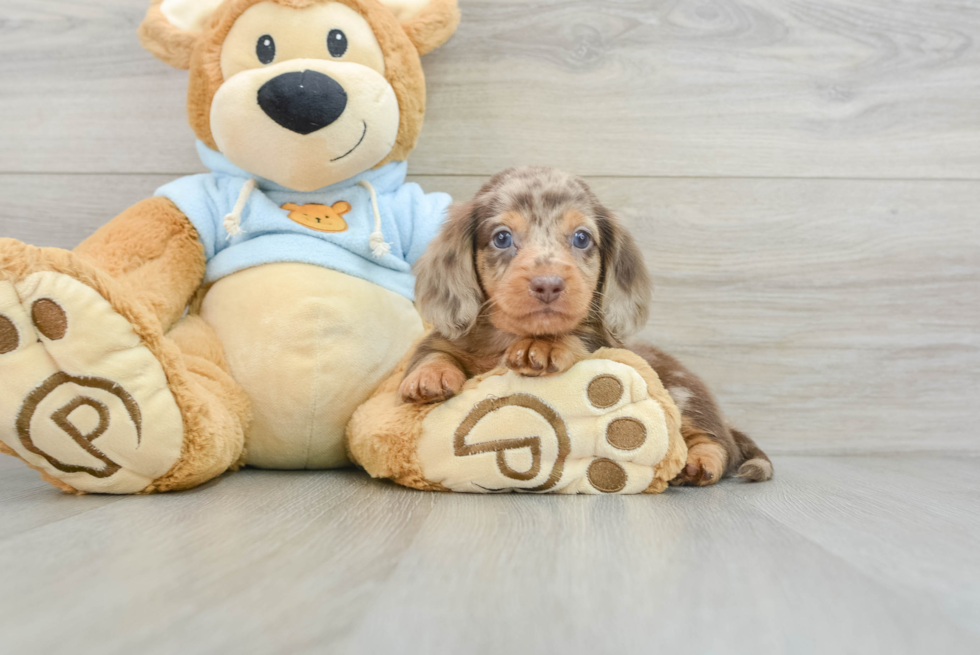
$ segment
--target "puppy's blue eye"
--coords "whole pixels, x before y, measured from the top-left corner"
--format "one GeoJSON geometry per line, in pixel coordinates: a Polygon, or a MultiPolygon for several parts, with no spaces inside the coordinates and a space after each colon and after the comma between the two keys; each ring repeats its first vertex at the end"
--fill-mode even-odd
{"type": "Polygon", "coordinates": [[[256,47],[256,55],[260,62],[264,65],[271,63],[275,59],[276,51],[276,45],[271,35],[266,34],[259,38],[256,47]]]}
{"type": "Polygon", "coordinates": [[[342,57],[348,49],[348,40],[344,32],[338,29],[334,29],[329,32],[327,39],[327,43],[329,52],[333,57],[338,58],[342,57]]]}
{"type": "Polygon", "coordinates": [[[513,238],[511,232],[504,230],[506,231],[501,231],[495,234],[493,238],[493,243],[496,248],[501,249],[509,249],[513,244],[513,238]]]}
{"type": "Polygon", "coordinates": [[[590,234],[583,230],[578,230],[573,237],[573,247],[580,249],[587,249],[592,243],[592,238],[590,234]]]}

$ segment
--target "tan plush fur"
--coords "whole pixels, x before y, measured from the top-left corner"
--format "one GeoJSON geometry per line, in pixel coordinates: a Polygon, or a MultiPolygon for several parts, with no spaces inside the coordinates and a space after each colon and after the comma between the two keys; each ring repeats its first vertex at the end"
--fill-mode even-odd
{"type": "Polygon", "coordinates": [[[408,355],[378,389],[372,397],[355,412],[347,428],[347,448],[350,459],[360,464],[372,477],[390,479],[404,486],[427,491],[449,491],[444,486],[425,480],[417,455],[416,447],[422,431],[422,424],[426,416],[434,409],[436,405],[407,405],[401,403],[397,390],[409,362],[408,355]]]}
{"type": "MultiPolygon", "coordinates": [[[[145,491],[150,492],[189,488],[217,475],[240,461],[244,441],[243,429],[248,419],[247,399],[231,378],[222,370],[223,356],[209,362],[204,356],[214,353],[217,338],[206,333],[211,329],[198,319],[183,330],[174,330],[176,337],[191,337],[186,330],[195,330],[194,338],[181,338],[185,342],[211,339],[212,346],[194,348],[194,354],[185,355],[175,341],[164,336],[160,321],[153,310],[142,304],[129,289],[88,260],[64,250],[29,246],[11,239],[0,239],[0,259],[5,265],[0,271],[0,279],[15,283],[36,272],[51,271],[69,276],[92,288],[108,301],[115,311],[130,323],[142,342],[161,364],[184,421],[185,439],[180,459],[170,472],[145,491]]],[[[67,485],[59,483],[58,487],[64,489],[67,485]]]]}
{"type": "Polygon", "coordinates": [[[157,197],[143,201],[128,209],[98,230],[75,249],[75,254],[106,272],[128,288],[136,299],[155,313],[165,331],[184,313],[188,300],[203,281],[206,263],[203,248],[192,225],[170,200],[157,197]]]}
{"type": "Polygon", "coordinates": [[[185,439],[181,459],[171,470],[147,489],[148,493],[192,488],[230,469],[237,469],[245,459],[244,430],[250,419],[251,413],[248,396],[230,376],[221,344],[213,330],[201,318],[190,316],[182,320],[167,336],[181,350],[183,366],[186,370],[186,385],[178,398],[185,420],[185,439]]]}
{"type": "Polygon", "coordinates": [[[460,21],[460,14],[456,0],[433,0],[422,12],[402,27],[421,55],[425,55],[446,42],[455,31],[460,21]]]}
{"type": "Polygon", "coordinates": [[[185,70],[190,67],[191,56],[198,39],[198,35],[173,27],[166,18],[160,8],[163,0],[152,0],[152,4],[138,30],[138,36],[143,47],[157,58],[176,68],[185,70]]]}

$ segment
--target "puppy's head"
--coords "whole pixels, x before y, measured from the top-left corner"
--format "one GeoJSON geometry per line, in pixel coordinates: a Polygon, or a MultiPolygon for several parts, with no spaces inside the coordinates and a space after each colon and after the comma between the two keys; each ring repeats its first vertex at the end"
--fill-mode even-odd
{"type": "Polygon", "coordinates": [[[635,242],[580,178],[549,168],[509,169],[493,177],[470,202],[452,207],[447,223],[417,265],[416,293],[422,315],[447,337],[456,338],[471,330],[482,310],[497,329],[521,336],[550,335],[570,332],[590,316],[599,320],[614,339],[623,340],[646,323],[651,290],[650,280],[635,242]]]}
{"type": "Polygon", "coordinates": [[[199,139],[243,169],[297,191],[310,191],[332,184],[389,161],[404,159],[414,146],[422,124],[425,106],[425,87],[419,56],[448,40],[460,18],[455,0],[154,0],[140,30],[141,41],[150,52],[176,67],[189,69],[188,117],[199,139]]]}

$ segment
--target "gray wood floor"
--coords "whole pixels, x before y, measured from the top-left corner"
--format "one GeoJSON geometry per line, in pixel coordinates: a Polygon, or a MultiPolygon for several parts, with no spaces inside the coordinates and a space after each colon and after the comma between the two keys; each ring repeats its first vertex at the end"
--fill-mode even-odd
{"type": "MultiPolygon", "coordinates": [[[[65,497],[18,464],[0,457],[0,653],[232,652],[585,653],[980,653],[980,215],[980,4],[967,0],[462,0],[463,24],[450,44],[425,59],[431,109],[409,172],[427,189],[465,198],[490,174],[511,164],[553,164],[583,175],[638,236],[656,283],[655,310],[643,335],[679,355],[710,382],[732,420],[777,456],[773,483],[671,491],[657,498],[477,497],[415,493],[372,481],[357,472],[301,473],[240,472],[189,493],[155,498],[65,497]]],[[[149,0],[0,0],[0,236],[69,249],[107,220],[176,176],[201,171],[184,114],[186,74],[168,69],[140,49],[134,33],[149,0]]]]}
{"type": "Polygon", "coordinates": [[[7,653],[302,653],[307,652],[428,653],[952,653],[980,653],[980,458],[906,454],[887,456],[787,456],[776,459],[778,478],[767,484],[724,483],[712,489],[674,489],[659,497],[535,497],[426,494],[372,481],[359,472],[295,473],[249,471],[229,475],[197,491],[162,497],[65,497],[22,468],[0,463],[0,581],[0,651],[7,653]]]}

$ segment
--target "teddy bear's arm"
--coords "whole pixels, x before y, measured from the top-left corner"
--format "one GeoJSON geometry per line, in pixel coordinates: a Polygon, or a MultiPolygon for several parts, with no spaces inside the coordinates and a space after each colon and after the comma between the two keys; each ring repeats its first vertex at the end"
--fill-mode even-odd
{"type": "Polygon", "coordinates": [[[180,318],[204,277],[206,258],[196,230],[188,219],[169,199],[154,197],[134,205],[98,230],[75,249],[75,254],[90,261],[126,285],[145,305],[156,313],[165,330],[180,318]]]}

